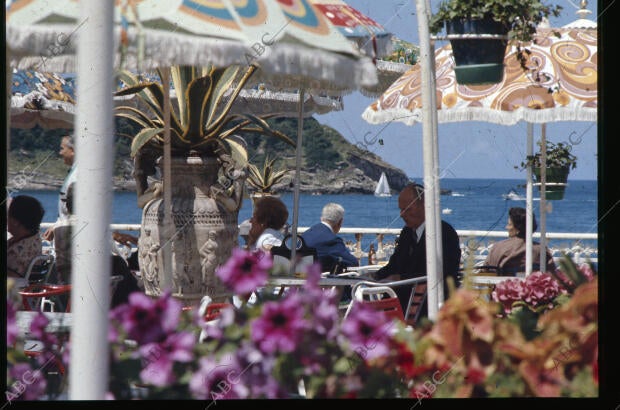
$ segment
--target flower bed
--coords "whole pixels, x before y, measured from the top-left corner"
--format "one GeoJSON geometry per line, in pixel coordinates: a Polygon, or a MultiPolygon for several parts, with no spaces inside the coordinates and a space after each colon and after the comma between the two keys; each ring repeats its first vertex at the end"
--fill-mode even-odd
{"type": "MultiPolygon", "coordinates": [[[[485,301],[473,290],[460,289],[444,303],[435,322],[427,321],[414,331],[407,330],[401,322],[388,320],[384,314],[360,304],[344,319],[339,318],[337,297],[317,286],[320,276],[318,265],[308,269],[306,286],[277,298],[272,292],[263,291],[257,303],[248,303],[250,292],[265,286],[272,263],[269,255],[237,251],[217,272],[226,284],[243,296],[241,306],[224,308],[216,321],[207,323],[196,311],[184,311],[179,302],[168,293],[155,300],[138,292],[131,295],[129,303],[110,311],[111,324],[109,338],[111,348],[109,397],[117,399],[137,398],[193,399],[209,401],[209,405],[223,399],[269,398],[415,398],[420,405],[424,398],[439,397],[596,397],[598,393],[598,357],[597,276],[581,282],[572,279],[573,288],[562,287],[554,276],[537,273],[520,282],[510,280],[498,285],[494,293],[495,301],[485,301]],[[519,313],[527,310],[536,314],[534,322],[525,327],[519,313]]],[[[8,386],[17,386],[27,372],[32,376],[37,363],[29,363],[20,351],[14,324],[15,309],[8,302],[8,325],[8,386]]],[[[60,358],[67,364],[69,345],[60,353],[52,336],[42,333],[47,319],[42,315],[33,324],[47,349],[37,360],[60,358]]],[[[46,376],[37,373],[33,382],[11,390],[13,400],[39,398],[46,390],[46,376]]],[[[563,271],[565,281],[573,274],[563,271]]]]}

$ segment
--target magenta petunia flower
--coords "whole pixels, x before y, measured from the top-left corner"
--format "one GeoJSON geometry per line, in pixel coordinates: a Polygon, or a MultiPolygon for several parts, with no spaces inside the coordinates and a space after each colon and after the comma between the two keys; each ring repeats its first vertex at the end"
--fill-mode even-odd
{"type": "Polygon", "coordinates": [[[252,293],[258,288],[266,285],[268,277],[268,271],[272,268],[273,262],[270,254],[261,251],[255,252],[248,251],[238,248],[234,248],[232,255],[225,264],[216,269],[216,274],[225,285],[234,292],[239,295],[246,295],[252,293]]]}
{"type": "Polygon", "coordinates": [[[18,337],[19,331],[16,320],[16,312],[15,308],[11,302],[7,299],[7,346],[12,346],[16,342],[18,337]]]}
{"type": "Polygon", "coordinates": [[[189,382],[189,388],[191,393],[194,398],[202,400],[211,400],[216,403],[219,399],[240,399],[248,397],[249,390],[247,385],[239,378],[243,370],[232,356],[224,356],[220,361],[205,357],[201,358],[199,362],[199,370],[194,373],[189,382]]]}
{"type": "Polygon", "coordinates": [[[260,317],[254,320],[251,324],[251,340],[256,343],[263,352],[270,353],[277,351],[286,352],[291,352],[296,349],[297,344],[300,339],[303,329],[306,328],[307,324],[303,317],[304,313],[304,307],[296,293],[292,293],[282,300],[277,302],[269,302],[265,303],[260,317]]]}
{"type": "Polygon", "coordinates": [[[129,338],[136,341],[139,344],[146,344],[154,342],[159,342],[165,339],[168,333],[176,331],[182,309],[181,303],[172,297],[170,292],[163,294],[160,298],[156,299],[151,298],[141,292],[134,292],[129,297],[129,303],[119,306],[111,312],[111,318],[120,322],[123,328],[127,333],[129,338]]]}
{"type": "Polygon", "coordinates": [[[143,361],[144,367],[140,374],[143,382],[159,386],[163,386],[176,382],[176,376],[173,371],[173,366],[174,362],[189,362],[193,360],[193,349],[196,343],[196,337],[193,333],[185,332],[179,332],[177,333],[170,333],[165,341],[161,343],[151,343],[141,346],[139,350],[143,361]]]}
{"type": "Polygon", "coordinates": [[[268,398],[272,399],[279,398],[287,398],[289,392],[284,390],[277,381],[274,376],[278,355],[265,355],[260,351],[249,341],[244,341],[235,353],[235,359],[241,371],[238,375],[231,373],[231,381],[242,383],[249,388],[252,398],[268,398]]]}
{"type": "Polygon", "coordinates": [[[344,320],[341,326],[342,334],[347,337],[352,349],[360,355],[363,359],[369,360],[389,354],[390,330],[393,325],[382,311],[379,311],[363,303],[356,303],[352,308],[350,313],[344,320]]]}
{"type": "Polygon", "coordinates": [[[32,369],[28,363],[17,363],[9,369],[9,379],[13,379],[14,383],[7,387],[7,391],[5,393],[5,397],[9,402],[17,400],[37,400],[44,395],[47,387],[47,382],[41,370],[39,369],[32,369]]]}
{"type": "Polygon", "coordinates": [[[30,334],[32,338],[39,341],[48,349],[53,346],[58,344],[58,339],[56,335],[45,330],[49,323],[49,319],[42,312],[38,312],[31,322],[30,327],[30,334]]]}

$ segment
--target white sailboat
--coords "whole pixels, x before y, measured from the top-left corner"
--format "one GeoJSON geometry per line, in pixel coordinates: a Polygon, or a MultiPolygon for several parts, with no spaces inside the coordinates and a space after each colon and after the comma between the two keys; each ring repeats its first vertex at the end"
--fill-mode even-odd
{"type": "Polygon", "coordinates": [[[378,197],[388,197],[392,195],[391,193],[391,189],[388,182],[385,172],[382,172],[382,173],[374,191],[374,195],[378,197]]]}

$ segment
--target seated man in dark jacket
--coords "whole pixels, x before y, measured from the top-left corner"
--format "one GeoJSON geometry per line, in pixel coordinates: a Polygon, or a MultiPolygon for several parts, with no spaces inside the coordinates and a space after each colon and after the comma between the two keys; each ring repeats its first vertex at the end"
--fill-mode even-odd
{"type": "MultiPolygon", "coordinates": [[[[409,184],[403,188],[398,199],[398,205],[400,209],[400,215],[406,225],[400,232],[395,250],[386,265],[373,274],[374,279],[383,281],[400,280],[423,276],[427,274],[426,257],[424,187],[417,184],[409,184]]],[[[460,266],[461,252],[459,239],[458,235],[452,226],[446,222],[442,220],[443,275],[444,281],[444,298],[448,299],[448,278],[452,278],[456,287],[457,281],[457,274],[460,266]]],[[[398,296],[404,313],[406,311],[412,286],[401,286],[393,288],[398,296]]],[[[421,308],[420,317],[427,317],[427,302],[421,308]]]]}
{"type": "Polygon", "coordinates": [[[344,215],[344,209],[341,205],[334,203],[328,203],[323,208],[320,222],[312,226],[301,235],[308,247],[316,249],[318,258],[323,272],[340,273],[347,267],[359,265],[358,260],[350,252],[346,246],[342,238],[337,235],[342,226],[344,215]]]}

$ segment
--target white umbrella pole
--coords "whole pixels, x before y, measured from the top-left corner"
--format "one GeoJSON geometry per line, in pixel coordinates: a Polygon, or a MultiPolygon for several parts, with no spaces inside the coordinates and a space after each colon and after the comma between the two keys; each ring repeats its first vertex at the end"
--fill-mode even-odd
{"type": "Polygon", "coordinates": [[[84,0],[79,3],[82,25],[78,38],[77,55],[77,109],[75,130],[76,160],[79,176],[74,197],[76,221],[73,227],[72,248],[72,287],[71,297],[72,321],[69,375],[69,400],[103,400],[108,387],[108,314],[110,302],[111,236],[110,231],[112,196],[113,134],[114,136],[112,103],[113,81],[113,2],[94,0],[84,0]]]}
{"type": "MultiPolygon", "coordinates": [[[[533,194],[532,171],[532,165],[527,167],[526,196],[526,273],[525,271],[526,277],[532,273],[533,253],[533,194]]],[[[527,138],[526,155],[530,158],[533,154],[533,124],[528,122],[527,125],[527,138]]]]}
{"type": "MultiPolygon", "coordinates": [[[[434,164],[432,177],[433,177],[432,183],[433,191],[436,247],[436,258],[437,282],[442,285],[437,287],[437,300],[439,309],[445,299],[443,281],[443,255],[442,232],[441,207],[440,200],[439,150],[438,141],[438,115],[437,110],[430,110],[432,122],[432,134],[433,164],[434,164]]],[[[435,66],[435,53],[434,42],[429,42],[429,57],[432,68],[429,87],[432,91],[436,89],[435,66]]],[[[436,92],[430,92],[431,102],[430,107],[436,107],[436,92]]],[[[427,0],[427,10],[430,10],[430,6],[427,0]]]]}
{"type": "Polygon", "coordinates": [[[163,271],[160,276],[161,291],[165,291],[172,289],[172,278],[173,272],[171,244],[174,231],[172,212],[171,166],[170,120],[170,75],[169,68],[166,67],[161,70],[162,74],[162,82],[164,94],[164,147],[163,170],[164,213],[164,218],[163,222],[164,226],[163,259],[163,271]]]}
{"type": "Polygon", "coordinates": [[[442,273],[438,266],[436,221],[437,217],[435,210],[435,197],[434,192],[436,188],[432,177],[435,169],[433,161],[434,157],[433,141],[436,134],[436,123],[433,123],[432,110],[437,110],[432,101],[434,90],[433,82],[434,58],[431,54],[429,25],[429,14],[427,7],[426,0],[417,0],[418,28],[420,43],[420,58],[422,81],[425,85],[422,90],[423,128],[423,152],[425,195],[425,222],[428,304],[428,318],[433,321],[437,318],[439,303],[443,302],[439,297],[439,288],[443,288],[442,281],[442,273]]]}
{"type": "Polygon", "coordinates": [[[540,209],[540,225],[539,229],[540,235],[540,271],[545,273],[546,261],[546,227],[546,195],[544,194],[546,191],[546,162],[547,158],[546,153],[546,124],[542,123],[541,126],[541,186],[540,209]]]}
{"type": "Polygon", "coordinates": [[[294,262],[296,258],[297,233],[298,223],[300,187],[300,174],[302,150],[304,114],[304,97],[305,92],[302,87],[299,91],[298,114],[298,127],[296,147],[295,172],[294,183],[294,193],[293,214],[291,240],[291,262],[290,275],[294,274],[294,262]]]}

